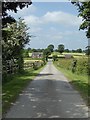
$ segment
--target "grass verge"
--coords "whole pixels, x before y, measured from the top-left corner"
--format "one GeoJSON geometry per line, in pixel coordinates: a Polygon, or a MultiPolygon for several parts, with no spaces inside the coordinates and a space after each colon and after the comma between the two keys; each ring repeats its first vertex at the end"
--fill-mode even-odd
{"type": "Polygon", "coordinates": [[[80,75],[70,72],[72,71],[62,68],[61,68],[58,66],[57,65],[54,61],[54,63],[55,67],[63,73],[68,79],[70,84],[72,84],[75,89],[78,90],[81,95],[85,101],[88,106],[90,106],[90,98],[89,100],[90,96],[89,98],[90,94],[89,95],[90,92],[90,85],[88,83],[88,76],[86,75],[82,75],[78,74],[80,75]]]}
{"type": "Polygon", "coordinates": [[[24,71],[23,74],[17,74],[8,76],[7,80],[11,82],[8,82],[2,86],[2,94],[3,92],[2,99],[3,102],[2,103],[2,111],[3,115],[4,115],[13,103],[14,101],[15,103],[15,101],[20,93],[21,93],[23,89],[27,86],[29,82],[35,78],[35,76],[39,74],[39,72],[44,68],[42,67],[38,69],[39,70],[29,69],[24,71]]]}

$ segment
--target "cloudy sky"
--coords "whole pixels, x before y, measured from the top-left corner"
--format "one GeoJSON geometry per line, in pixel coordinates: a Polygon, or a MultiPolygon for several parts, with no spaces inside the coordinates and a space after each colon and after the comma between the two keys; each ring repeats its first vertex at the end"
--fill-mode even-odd
{"type": "Polygon", "coordinates": [[[87,44],[87,39],[85,35],[85,31],[78,31],[80,23],[81,25],[82,19],[83,18],[78,18],[77,15],[78,15],[77,8],[69,2],[33,2],[33,4],[27,8],[25,8],[21,10],[19,10],[17,14],[10,12],[9,13],[17,19],[20,17],[24,18],[24,19],[26,23],[30,29],[29,31],[30,35],[36,36],[37,37],[33,37],[30,42],[29,45],[26,45],[26,48],[30,47],[33,48],[46,48],[49,44],[53,44],[55,47],[56,49],[59,44],[64,44],[65,46],[65,48],[71,49],[75,49],[80,48],[85,49],[88,43],[87,44]]]}

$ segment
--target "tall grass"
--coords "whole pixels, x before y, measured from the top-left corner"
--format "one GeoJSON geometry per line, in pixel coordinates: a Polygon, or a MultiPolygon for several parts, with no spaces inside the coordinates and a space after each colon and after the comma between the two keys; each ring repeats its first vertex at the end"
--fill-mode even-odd
{"type": "MultiPolygon", "coordinates": [[[[78,58],[77,61],[75,71],[76,74],[80,74],[87,75],[89,74],[88,67],[88,58],[80,57],[82,58],[78,58]]],[[[54,63],[59,67],[64,68],[64,69],[72,71],[73,63],[74,60],[72,59],[57,59],[59,60],[54,63]]]]}

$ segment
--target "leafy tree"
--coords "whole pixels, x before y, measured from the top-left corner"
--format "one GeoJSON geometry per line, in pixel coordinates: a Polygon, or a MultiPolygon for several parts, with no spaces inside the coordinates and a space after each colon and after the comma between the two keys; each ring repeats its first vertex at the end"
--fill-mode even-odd
{"type": "Polygon", "coordinates": [[[6,64],[7,60],[13,60],[13,62],[16,58],[18,66],[19,70],[19,72],[22,71],[23,67],[23,56],[22,52],[23,54],[23,49],[25,45],[26,44],[30,41],[30,37],[31,37],[27,31],[28,29],[25,23],[24,21],[23,23],[23,19],[19,18],[20,19],[16,22],[12,24],[10,24],[8,23],[6,28],[3,28],[2,31],[2,44],[3,42],[2,47],[3,47],[2,52],[3,64],[6,68],[7,67],[6,64]]]}
{"type": "Polygon", "coordinates": [[[90,38],[90,1],[89,0],[86,2],[73,2],[75,0],[72,0],[72,4],[75,4],[73,5],[77,6],[79,14],[78,16],[82,17],[83,21],[83,23],[81,24],[79,29],[86,30],[86,34],[87,38],[90,38]]]}
{"type": "Polygon", "coordinates": [[[24,58],[30,57],[29,56],[29,50],[27,49],[23,49],[23,53],[22,53],[24,58]]]}
{"type": "Polygon", "coordinates": [[[51,51],[49,52],[53,52],[54,48],[54,44],[53,46],[52,44],[48,46],[48,49],[51,51]]]}
{"type": "Polygon", "coordinates": [[[71,51],[68,49],[66,49],[63,51],[69,53],[71,51]]]}
{"type": "Polygon", "coordinates": [[[76,53],[76,50],[72,50],[71,52],[76,53]]]}
{"type": "Polygon", "coordinates": [[[8,15],[8,12],[6,11],[12,11],[16,13],[17,13],[18,9],[18,8],[22,9],[26,6],[27,7],[32,4],[31,0],[30,2],[20,2],[17,0],[16,2],[16,0],[13,2],[2,2],[2,23],[3,27],[7,25],[7,23],[11,23],[16,21],[12,16],[8,15]]]}
{"type": "Polygon", "coordinates": [[[80,48],[75,51],[78,53],[82,53],[82,49],[80,48]]]}
{"type": "Polygon", "coordinates": [[[36,48],[35,50],[34,48],[30,51],[34,52],[38,52],[36,48]]]}
{"type": "Polygon", "coordinates": [[[58,46],[58,52],[63,53],[64,51],[64,46],[65,45],[61,44],[59,45],[58,46]]]}
{"type": "Polygon", "coordinates": [[[57,55],[53,55],[52,59],[53,57],[53,61],[57,61],[58,59],[57,60],[58,56],[57,55]]]}
{"type": "Polygon", "coordinates": [[[46,59],[46,61],[48,61],[48,57],[51,53],[49,49],[48,48],[44,50],[43,54],[46,59]]]}
{"type": "Polygon", "coordinates": [[[56,52],[58,52],[58,49],[53,50],[56,52]]]}
{"type": "Polygon", "coordinates": [[[32,52],[31,48],[29,47],[28,49],[27,47],[28,53],[32,52]]]}
{"type": "Polygon", "coordinates": [[[7,68],[7,61],[9,60],[14,62],[15,58],[16,59],[20,70],[23,66],[22,67],[23,63],[22,65],[23,62],[22,55],[24,45],[29,41],[29,34],[28,36],[27,31],[25,23],[23,23],[21,19],[17,22],[12,16],[8,15],[8,11],[12,11],[16,13],[17,13],[18,9],[18,8],[22,9],[26,6],[27,7],[33,3],[31,1],[27,2],[20,2],[17,0],[16,2],[16,0],[13,2],[2,2],[2,29],[3,27],[2,32],[2,49],[3,47],[2,52],[3,64],[4,68],[8,69],[7,68]],[[10,24],[7,24],[8,23],[10,24]]]}
{"type": "Polygon", "coordinates": [[[45,50],[43,49],[37,49],[38,52],[43,52],[45,50]]]}

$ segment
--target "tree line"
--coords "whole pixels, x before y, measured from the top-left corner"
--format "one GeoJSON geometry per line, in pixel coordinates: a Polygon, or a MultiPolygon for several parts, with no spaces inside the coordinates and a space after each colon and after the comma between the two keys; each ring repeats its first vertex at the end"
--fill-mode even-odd
{"type": "Polygon", "coordinates": [[[44,49],[39,49],[41,48],[37,49],[33,48],[28,48],[23,50],[23,57],[29,57],[29,53],[36,52],[42,52],[43,54],[48,56],[49,55],[53,52],[59,52],[61,55],[63,52],[70,53],[85,53],[86,55],[90,54],[90,50],[89,53],[86,47],[86,50],[82,50],[81,48],[75,49],[69,50],[71,49],[66,49],[64,45],[62,44],[58,45],[57,49],[55,49],[53,44],[49,44],[51,45],[48,45],[48,47],[44,49]]]}

